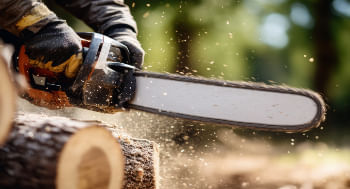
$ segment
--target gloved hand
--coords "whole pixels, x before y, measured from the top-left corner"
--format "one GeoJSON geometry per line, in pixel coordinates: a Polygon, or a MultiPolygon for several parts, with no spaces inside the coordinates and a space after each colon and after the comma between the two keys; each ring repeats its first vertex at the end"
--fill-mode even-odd
{"type": "Polygon", "coordinates": [[[105,36],[106,35],[118,41],[127,46],[130,52],[130,58],[131,64],[137,67],[137,68],[141,68],[142,65],[144,60],[144,55],[145,53],[141,45],[137,39],[136,34],[132,29],[126,28],[112,27],[105,32],[105,36]]]}
{"type": "Polygon", "coordinates": [[[68,78],[74,78],[82,63],[82,47],[80,37],[68,26],[64,20],[59,19],[51,12],[47,15],[42,15],[46,11],[37,12],[41,10],[30,10],[16,25],[22,27],[24,22],[25,27],[20,33],[20,37],[23,41],[26,47],[26,53],[30,59],[29,63],[35,66],[46,69],[52,72],[59,73],[63,73],[68,78]],[[35,18],[39,18],[37,22],[30,24],[27,23],[31,21],[35,18]],[[34,31],[38,28],[40,28],[38,31],[34,31]]]}

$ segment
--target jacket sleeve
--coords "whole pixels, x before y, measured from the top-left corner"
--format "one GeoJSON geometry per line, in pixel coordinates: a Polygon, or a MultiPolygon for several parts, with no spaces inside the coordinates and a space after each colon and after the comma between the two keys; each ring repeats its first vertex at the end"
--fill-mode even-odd
{"type": "Polygon", "coordinates": [[[36,0],[1,0],[0,3],[0,27],[14,34],[18,34],[17,30],[16,23],[29,11],[34,7],[41,3],[36,0]]]}
{"type": "Polygon", "coordinates": [[[133,32],[137,33],[137,28],[136,23],[130,12],[129,7],[125,5],[123,0],[56,0],[56,2],[74,15],[82,20],[96,31],[103,34],[112,27],[125,28],[131,29],[133,32]]]}
{"type": "Polygon", "coordinates": [[[4,29],[10,32],[18,37],[23,37],[24,34],[34,34],[38,32],[42,28],[48,24],[52,19],[56,18],[55,14],[47,8],[45,4],[38,0],[1,0],[0,5],[0,28],[4,29]]]}

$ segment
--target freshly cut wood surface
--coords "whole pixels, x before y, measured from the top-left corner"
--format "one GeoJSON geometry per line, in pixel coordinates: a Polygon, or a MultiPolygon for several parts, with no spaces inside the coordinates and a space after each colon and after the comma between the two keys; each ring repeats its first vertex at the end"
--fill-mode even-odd
{"type": "Polygon", "coordinates": [[[16,94],[14,88],[13,80],[11,79],[8,67],[8,61],[5,56],[9,56],[11,58],[11,51],[8,46],[4,46],[4,45],[0,43],[0,145],[2,145],[6,139],[10,130],[11,126],[11,122],[12,122],[16,104],[15,100],[16,98],[16,94]]]}
{"type": "Polygon", "coordinates": [[[111,126],[97,121],[81,121],[60,117],[47,116],[34,114],[19,114],[15,120],[13,129],[5,145],[0,150],[0,188],[57,188],[68,189],[72,188],[83,189],[107,189],[111,188],[116,189],[120,188],[131,189],[158,189],[158,184],[159,160],[158,162],[159,153],[157,145],[151,141],[140,139],[136,139],[120,133],[111,126]]]}

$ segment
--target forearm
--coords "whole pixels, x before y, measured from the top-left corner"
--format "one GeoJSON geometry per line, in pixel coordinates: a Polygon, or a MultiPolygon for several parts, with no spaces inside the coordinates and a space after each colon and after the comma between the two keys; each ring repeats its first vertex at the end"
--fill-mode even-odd
{"type": "MultiPolygon", "coordinates": [[[[53,15],[55,14],[48,10],[46,6],[42,3],[37,0],[1,0],[0,5],[0,27],[18,36],[21,31],[28,28],[27,27],[32,25],[35,23],[42,22],[44,18],[53,15]],[[30,13],[32,15],[29,17],[25,17],[30,13]]],[[[40,29],[40,26],[45,25],[45,23],[41,23],[34,28],[29,28],[32,30],[36,30],[40,29]]]]}
{"type": "Polygon", "coordinates": [[[56,2],[72,13],[72,14],[81,19],[96,31],[100,33],[104,33],[112,27],[127,28],[131,30],[135,33],[137,33],[136,23],[131,14],[128,6],[124,4],[123,0],[56,0],[56,2]]]}

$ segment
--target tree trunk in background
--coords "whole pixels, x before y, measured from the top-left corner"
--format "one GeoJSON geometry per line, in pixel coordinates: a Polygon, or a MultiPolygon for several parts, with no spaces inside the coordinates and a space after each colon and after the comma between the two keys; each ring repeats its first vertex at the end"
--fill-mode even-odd
{"type": "Polygon", "coordinates": [[[176,65],[176,72],[182,74],[187,74],[191,73],[191,62],[190,64],[191,49],[192,43],[195,33],[194,29],[186,19],[183,19],[186,17],[178,16],[175,21],[174,25],[175,35],[174,33],[176,44],[177,44],[176,65]]]}
{"type": "Polygon", "coordinates": [[[123,136],[116,132],[112,127],[96,121],[79,121],[61,117],[50,117],[42,115],[32,114],[24,114],[17,117],[12,130],[5,145],[0,150],[0,188],[34,188],[91,189],[116,189],[120,188],[149,189],[156,189],[158,184],[158,151],[157,147],[153,142],[146,140],[134,139],[127,136],[123,136]]]}
{"type": "Polygon", "coordinates": [[[331,78],[332,73],[334,72],[336,67],[338,66],[339,62],[336,51],[335,43],[335,39],[333,38],[331,22],[332,16],[332,0],[323,0],[319,1],[316,1],[315,6],[315,26],[313,32],[315,43],[315,52],[316,56],[315,59],[316,67],[314,79],[314,86],[317,91],[327,95],[327,86],[331,78]]]}

